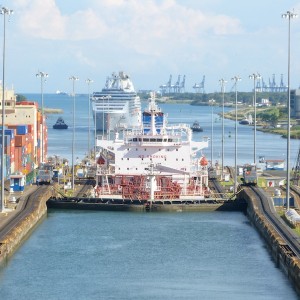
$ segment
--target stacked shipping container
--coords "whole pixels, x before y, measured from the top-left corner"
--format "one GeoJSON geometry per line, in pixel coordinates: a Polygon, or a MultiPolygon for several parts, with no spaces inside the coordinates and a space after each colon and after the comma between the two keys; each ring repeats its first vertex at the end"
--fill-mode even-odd
{"type": "MultiPolygon", "coordinates": [[[[26,174],[31,172],[39,165],[42,160],[41,151],[41,144],[43,139],[44,158],[46,158],[47,152],[47,128],[46,124],[42,125],[45,120],[44,116],[37,110],[37,103],[27,101],[19,103],[15,108],[14,114],[10,117],[9,113],[6,120],[4,147],[4,151],[5,155],[4,160],[4,175],[7,180],[11,174],[19,172],[26,174]],[[32,121],[32,124],[20,124],[16,125],[16,119],[22,119],[24,108],[28,114],[29,110],[32,121]],[[41,131],[44,127],[44,133],[42,136],[41,131]]],[[[0,148],[2,144],[2,140],[0,136],[0,148]]]]}

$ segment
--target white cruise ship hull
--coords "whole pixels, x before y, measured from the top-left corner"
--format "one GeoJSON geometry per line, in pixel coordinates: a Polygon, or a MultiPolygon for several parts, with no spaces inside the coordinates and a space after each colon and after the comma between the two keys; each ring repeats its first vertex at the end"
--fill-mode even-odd
{"type": "Polygon", "coordinates": [[[101,92],[94,92],[91,98],[93,111],[93,116],[95,124],[96,130],[101,133],[106,134],[112,131],[117,131],[120,129],[140,126],[141,122],[141,104],[139,96],[135,92],[133,85],[128,75],[120,71],[118,75],[113,72],[112,76],[107,78],[105,86],[101,92]]]}

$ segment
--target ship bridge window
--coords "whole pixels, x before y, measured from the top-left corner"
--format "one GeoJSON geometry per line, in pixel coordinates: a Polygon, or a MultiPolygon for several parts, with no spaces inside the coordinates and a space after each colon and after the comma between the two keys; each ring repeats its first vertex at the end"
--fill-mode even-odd
{"type": "Polygon", "coordinates": [[[145,142],[149,142],[149,138],[144,138],[143,141],[145,142]]]}
{"type": "Polygon", "coordinates": [[[133,138],[133,141],[136,142],[137,142],[137,138],[133,138]]]}
{"type": "Polygon", "coordinates": [[[156,139],[155,138],[151,138],[150,141],[151,142],[156,142],[156,139]]]}
{"type": "Polygon", "coordinates": [[[163,142],[167,142],[167,138],[165,138],[164,137],[163,142]]]}
{"type": "Polygon", "coordinates": [[[168,139],[168,142],[172,142],[174,140],[172,139],[168,139]]]}

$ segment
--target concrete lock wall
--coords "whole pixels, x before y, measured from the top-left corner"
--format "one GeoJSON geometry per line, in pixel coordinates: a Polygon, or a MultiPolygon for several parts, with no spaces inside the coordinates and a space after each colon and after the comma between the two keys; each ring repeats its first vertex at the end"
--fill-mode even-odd
{"type": "Polygon", "coordinates": [[[37,224],[46,216],[47,210],[46,202],[50,198],[51,194],[50,189],[36,202],[34,204],[33,210],[29,214],[23,218],[19,224],[12,229],[0,243],[0,264],[5,262],[7,258],[13,255],[13,254],[20,246],[26,239],[37,224]]]}
{"type": "Polygon", "coordinates": [[[247,216],[257,229],[258,231],[265,240],[269,248],[270,253],[276,264],[276,265],[282,269],[292,283],[298,294],[300,294],[300,259],[296,257],[291,257],[288,252],[285,248],[286,243],[270,224],[261,212],[258,205],[256,197],[249,194],[247,194],[244,190],[239,194],[239,198],[243,199],[248,203],[247,212],[247,216]]]}

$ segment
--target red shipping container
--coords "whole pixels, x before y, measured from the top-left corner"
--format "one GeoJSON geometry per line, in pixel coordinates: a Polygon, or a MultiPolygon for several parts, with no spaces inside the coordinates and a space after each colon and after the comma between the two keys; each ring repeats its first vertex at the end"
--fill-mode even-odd
{"type": "Polygon", "coordinates": [[[34,128],[33,124],[29,124],[28,127],[28,133],[33,134],[34,128]]]}
{"type": "Polygon", "coordinates": [[[26,136],[22,135],[16,135],[15,138],[15,147],[23,147],[25,145],[26,141],[26,136]]]}

